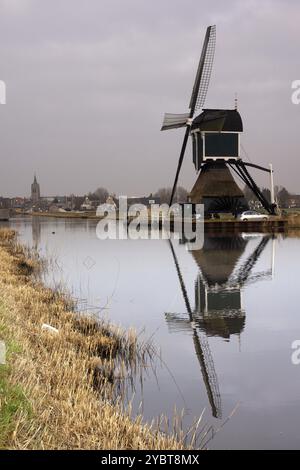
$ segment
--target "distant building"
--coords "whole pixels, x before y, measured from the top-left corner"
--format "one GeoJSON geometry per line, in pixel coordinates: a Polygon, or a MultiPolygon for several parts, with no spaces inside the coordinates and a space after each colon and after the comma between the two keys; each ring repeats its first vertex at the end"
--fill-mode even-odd
{"type": "Polygon", "coordinates": [[[106,203],[99,204],[97,208],[97,215],[101,215],[101,216],[105,213],[111,214],[109,213],[115,213],[117,206],[113,196],[108,196],[105,202],[106,203]]]}
{"type": "Polygon", "coordinates": [[[251,199],[247,201],[249,206],[249,209],[259,211],[261,210],[263,206],[262,205],[257,199],[251,199]]]}
{"type": "Polygon", "coordinates": [[[7,198],[0,197],[0,208],[3,209],[7,209],[11,208],[11,199],[7,198]]]}
{"type": "Polygon", "coordinates": [[[300,195],[290,195],[288,199],[288,207],[291,208],[300,208],[300,195]]]}
{"type": "Polygon", "coordinates": [[[89,211],[93,209],[92,203],[91,202],[88,197],[85,197],[85,199],[83,203],[82,202],[80,209],[81,207],[81,210],[89,211]]]}
{"type": "MultiPolygon", "coordinates": [[[[151,195],[147,196],[139,196],[127,197],[127,203],[128,207],[135,204],[141,204],[146,206],[149,207],[154,204],[160,204],[161,202],[160,197],[156,197],[151,195]]],[[[125,197],[123,196],[119,196],[119,203],[121,199],[125,197]]]]}
{"type": "Polygon", "coordinates": [[[23,208],[26,201],[26,199],[22,197],[15,197],[11,199],[11,207],[14,208],[19,208],[19,209],[23,208]]]}
{"type": "Polygon", "coordinates": [[[31,186],[31,198],[32,202],[36,203],[39,202],[40,198],[40,186],[37,181],[36,176],[35,174],[34,176],[34,180],[31,186]]]}
{"type": "Polygon", "coordinates": [[[105,202],[105,204],[107,204],[113,207],[114,208],[116,208],[117,207],[113,196],[108,196],[105,202]]]}

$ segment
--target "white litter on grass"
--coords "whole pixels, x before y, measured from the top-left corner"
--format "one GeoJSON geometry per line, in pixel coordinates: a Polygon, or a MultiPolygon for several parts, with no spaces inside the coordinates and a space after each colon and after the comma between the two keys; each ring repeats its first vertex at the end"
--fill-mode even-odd
{"type": "Polygon", "coordinates": [[[5,365],[6,363],[6,346],[4,342],[5,341],[0,341],[0,365],[5,365]]]}
{"type": "Polygon", "coordinates": [[[54,327],[48,324],[44,323],[41,328],[43,332],[44,331],[49,331],[49,332],[57,334],[60,331],[54,327]]]}

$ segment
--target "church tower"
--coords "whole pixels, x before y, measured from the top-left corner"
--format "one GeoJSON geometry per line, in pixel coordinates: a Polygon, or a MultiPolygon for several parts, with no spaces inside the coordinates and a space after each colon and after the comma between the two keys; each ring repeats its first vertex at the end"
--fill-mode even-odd
{"type": "Polygon", "coordinates": [[[38,202],[40,198],[40,187],[37,181],[36,176],[35,174],[34,176],[34,180],[31,186],[31,198],[32,202],[38,202]]]}

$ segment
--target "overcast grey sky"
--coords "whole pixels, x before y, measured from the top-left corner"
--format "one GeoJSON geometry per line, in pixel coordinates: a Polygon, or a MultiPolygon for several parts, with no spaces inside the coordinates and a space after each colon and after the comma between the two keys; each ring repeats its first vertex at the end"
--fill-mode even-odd
{"type": "MultiPolygon", "coordinates": [[[[1,158],[0,195],[28,195],[35,170],[44,195],[84,193],[103,185],[113,192],[133,195],[148,193],[173,182],[183,130],[159,132],[164,112],[186,112],[206,28],[210,24],[217,24],[217,43],[214,67],[206,107],[233,107],[235,91],[239,97],[239,107],[244,123],[243,144],[252,161],[259,164],[274,163],[275,182],[285,185],[292,191],[300,193],[299,169],[300,107],[291,103],[291,82],[300,78],[300,2],[296,0],[208,0],[52,0],[0,0],[0,78],[7,84],[7,105],[0,105],[0,152],[1,158]]],[[[195,179],[189,145],[180,182],[190,190],[195,179]]],[[[259,184],[268,184],[267,177],[258,175],[259,184]]]]}

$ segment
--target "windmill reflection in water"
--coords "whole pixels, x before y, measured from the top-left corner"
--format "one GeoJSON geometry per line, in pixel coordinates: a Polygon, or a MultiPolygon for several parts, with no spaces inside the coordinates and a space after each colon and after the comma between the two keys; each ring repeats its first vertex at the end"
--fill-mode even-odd
{"type": "Polygon", "coordinates": [[[272,235],[257,234],[259,240],[254,248],[243,262],[241,258],[252,235],[206,234],[203,249],[190,251],[199,269],[195,284],[195,295],[194,308],[191,304],[173,243],[169,239],[169,244],[179,281],[187,313],[166,313],[165,316],[170,333],[191,330],[196,354],[201,370],[212,412],[213,417],[218,418],[222,417],[221,395],[219,389],[218,380],[211,351],[209,345],[207,337],[212,336],[218,336],[229,340],[230,335],[240,334],[245,328],[245,313],[242,300],[242,289],[247,285],[263,279],[272,279],[274,271],[275,239],[272,235]],[[272,239],[272,256],[270,269],[261,272],[251,273],[254,267],[271,239],[272,239]]]}

